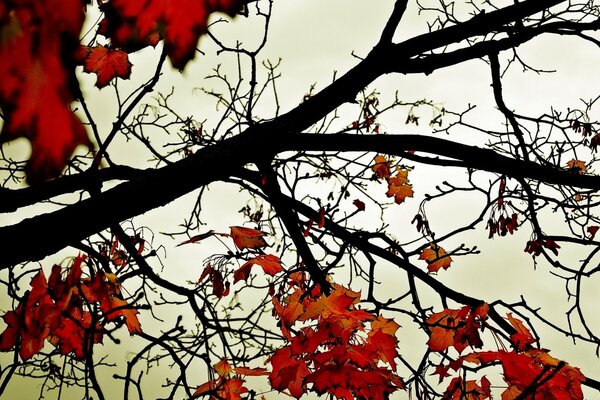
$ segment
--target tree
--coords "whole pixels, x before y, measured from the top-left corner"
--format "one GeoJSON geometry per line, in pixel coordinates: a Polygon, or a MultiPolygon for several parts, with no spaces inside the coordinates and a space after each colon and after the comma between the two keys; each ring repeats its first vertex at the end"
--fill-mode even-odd
{"type": "Polygon", "coordinates": [[[0,102],[3,124],[1,211],[5,222],[0,229],[2,283],[6,288],[0,348],[3,352],[0,393],[35,380],[39,396],[99,398],[270,398],[283,392],[297,398],[324,395],[341,399],[433,398],[456,399],[581,399],[599,394],[600,384],[593,368],[563,360],[574,344],[592,355],[600,344],[591,288],[598,271],[597,196],[600,180],[594,173],[599,135],[593,113],[597,97],[562,109],[550,103],[515,111],[505,88],[517,72],[533,79],[548,72],[527,62],[528,47],[564,36],[569,48],[599,45],[600,12],[594,2],[557,0],[453,3],[444,1],[388,2],[387,18],[369,52],[355,56],[355,65],[320,89],[308,88],[299,105],[284,109],[279,63],[264,59],[278,5],[272,1],[202,0],[176,2],[108,0],[91,7],[80,0],[10,0],[0,4],[0,102]],[[424,83],[445,69],[468,68],[474,61],[487,72],[484,80],[461,81],[459,85],[482,87],[494,104],[451,109],[433,99],[412,99],[404,93],[388,93],[383,79],[425,75],[424,83]],[[168,64],[188,72],[201,37],[223,61],[201,84],[218,107],[206,120],[186,110],[173,91],[154,90],[170,75],[168,64]],[[255,44],[232,43],[224,36],[241,20],[261,28],[255,44]],[[513,293],[481,286],[497,267],[517,290],[513,293]],[[536,279],[558,287],[549,305],[536,301],[536,279]],[[31,142],[31,153],[22,157],[9,141],[24,136],[31,142]],[[187,252],[187,271],[174,270],[176,252],[187,252]],[[207,22],[211,12],[227,12],[236,24],[223,24],[222,18],[207,22]],[[170,215],[151,220],[162,208],[179,212],[175,226],[170,215]],[[140,67],[152,59],[153,73],[145,82],[140,67]],[[226,208],[231,196],[245,203],[239,211],[226,208]],[[428,23],[424,32],[407,26],[417,19],[428,23]],[[557,334],[570,340],[556,347],[547,346],[557,334]],[[108,120],[96,99],[112,107],[108,120]],[[510,254],[493,250],[505,246],[510,254]]]}

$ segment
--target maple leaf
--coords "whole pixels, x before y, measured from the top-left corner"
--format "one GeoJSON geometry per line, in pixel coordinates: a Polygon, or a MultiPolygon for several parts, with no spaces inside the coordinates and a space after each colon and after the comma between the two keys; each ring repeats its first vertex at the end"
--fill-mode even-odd
{"type": "Polygon", "coordinates": [[[160,0],[111,0],[101,5],[101,10],[105,13],[105,18],[101,25],[101,34],[111,38],[112,44],[128,52],[135,51],[148,45],[156,45],[158,37],[165,40],[165,48],[173,66],[178,69],[182,70],[190,60],[194,58],[198,41],[201,35],[207,31],[207,19],[212,12],[221,11],[233,16],[242,7],[242,0],[180,0],[176,3],[160,0]]]}
{"type": "Polygon", "coordinates": [[[475,380],[464,380],[460,377],[457,377],[452,380],[443,396],[443,400],[483,400],[491,397],[489,390],[489,383],[486,378],[482,378],[482,383],[481,387],[475,380]],[[482,387],[486,381],[485,385],[487,388],[482,387]]]}
{"type": "Polygon", "coordinates": [[[444,351],[452,346],[460,353],[468,346],[480,348],[483,344],[478,332],[482,325],[482,321],[486,319],[489,307],[485,303],[480,306],[473,308],[465,306],[460,309],[446,309],[440,312],[432,314],[427,320],[426,323],[430,330],[430,337],[427,343],[431,351],[444,351]]]}
{"type": "Polygon", "coordinates": [[[220,377],[215,380],[209,381],[199,386],[194,393],[193,398],[211,393],[215,393],[209,397],[209,400],[241,400],[241,394],[248,393],[248,389],[244,386],[244,380],[237,378],[224,379],[220,377]]]}
{"type": "Polygon", "coordinates": [[[580,174],[584,174],[587,170],[587,168],[584,162],[579,160],[573,159],[567,163],[568,171],[573,173],[580,174]]]}
{"type": "Polygon", "coordinates": [[[528,241],[524,250],[524,251],[534,255],[535,256],[539,256],[542,251],[542,247],[545,247],[552,251],[556,255],[558,255],[558,249],[561,247],[554,240],[546,238],[536,240],[532,241],[528,241]]]}
{"type": "Polygon", "coordinates": [[[42,349],[45,341],[49,335],[59,316],[54,304],[47,291],[47,281],[42,269],[31,279],[31,289],[25,296],[17,308],[13,311],[8,312],[2,317],[7,324],[7,328],[0,335],[0,350],[5,351],[9,350],[15,346],[20,338],[20,345],[19,354],[24,361],[28,360],[42,349]]]}
{"type": "Polygon", "coordinates": [[[511,335],[511,340],[517,349],[524,350],[526,346],[532,343],[535,343],[535,339],[527,327],[518,319],[513,317],[512,313],[508,313],[507,318],[509,322],[515,329],[517,333],[511,335]]]}
{"type": "Polygon", "coordinates": [[[310,373],[305,361],[299,360],[292,355],[290,347],[287,346],[280,349],[276,350],[269,360],[273,368],[269,376],[269,380],[272,388],[279,391],[288,390],[293,397],[299,398],[305,393],[304,380],[310,373]]]}
{"type": "Polygon", "coordinates": [[[509,352],[502,350],[476,353],[476,357],[484,364],[500,361],[508,387],[502,394],[502,399],[513,399],[522,395],[524,391],[535,385],[535,397],[551,400],[578,400],[583,399],[581,384],[585,380],[585,376],[576,368],[572,367],[566,363],[548,355],[546,351],[533,349],[523,353],[509,352]]]}
{"type": "Polygon", "coordinates": [[[266,233],[255,229],[243,227],[235,226],[230,226],[230,235],[233,239],[234,243],[238,249],[242,250],[247,248],[250,249],[254,249],[268,246],[263,237],[266,233]]]}
{"type": "Polygon", "coordinates": [[[137,317],[138,311],[120,297],[120,285],[108,274],[102,272],[96,274],[92,279],[85,282],[80,287],[85,299],[89,302],[100,303],[100,308],[107,320],[112,321],[119,320],[122,316],[130,334],[133,334],[142,332],[140,324],[137,317]]]}
{"type": "Polygon", "coordinates": [[[183,242],[178,244],[177,246],[181,246],[185,244],[196,243],[205,239],[212,236],[216,235],[216,234],[213,229],[208,231],[194,236],[187,240],[183,242]]]}
{"type": "Polygon", "coordinates": [[[223,357],[218,363],[214,365],[214,369],[220,377],[225,378],[234,370],[228,362],[226,357],[223,357]]]}
{"type": "Polygon", "coordinates": [[[229,295],[230,283],[228,282],[224,282],[222,273],[215,269],[209,264],[207,264],[200,277],[198,280],[198,284],[202,281],[208,276],[212,282],[212,294],[220,298],[229,295]]]}
{"type": "Polygon", "coordinates": [[[434,244],[431,244],[430,248],[427,248],[422,251],[419,259],[427,261],[428,267],[428,272],[436,272],[441,269],[447,269],[451,266],[452,259],[446,252],[443,248],[434,244]]]}
{"type": "Polygon", "coordinates": [[[112,296],[100,304],[105,315],[109,321],[113,321],[118,317],[123,317],[126,325],[131,335],[142,332],[140,323],[137,317],[138,310],[129,305],[126,301],[115,296],[112,296]]]}
{"type": "Polygon", "coordinates": [[[281,264],[281,260],[276,256],[268,254],[266,255],[261,255],[257,256],[243,264],[238,270],[234,271],[234,284],[240,280],[247,281],[252,268],[254,265],[258,265],[262,267],[263,271],[267,274],[273,276],[278,273],[283,271],[281,264]]]}
{"type": "Polygon", "coordinates": [[[375,164],[371,168],[375,174],[378,179],[385,179],[389,178],[391,174],[390,167],[391,162],[387,160],[385,156],[377,154],[374,159],[375,164]]]}
{"type": "Polygon", "coordinates": [[[102,45],[91,47],[82,45],[76,55],[77,62],[84,66],[84,72],[96,74],[97,78],[96,85],[100,89],[108,85],[110,81],[117,77],[124,79],[129,79],[132,65],[128,58],[128,54],[121,50],[117,49],[110,49],[102,45]]]}
{"type": "Polygon", "coordinates": [[[413,193],[412,186],[408,182],[408,169],[403,169],[397,168],[395,176],[387,178],[388,184],[388,190],[385,195],[389,197],[394,197],[395,202],[399,204],[403,203],[407,197],[413,197],[413,193]]]}
{"type": "Polygon", "coordinates": [[[0,137],[0,144],[22,136],[31,141],[31,154],[26,169],[28,183],[33,184],[59,176],[77,146],[82,145],[91,145],[83,126],[71,111],[69,106],[78,92],[73,63],[73,57],[78,45],[80,32],[84,21],[83,6],[81,0],[52,1],[19,3],[18,7],[11,2],[6,5],[5,17],[0,20],[0,72],[0,107],[4,113],[5,120],[0,137]]]}

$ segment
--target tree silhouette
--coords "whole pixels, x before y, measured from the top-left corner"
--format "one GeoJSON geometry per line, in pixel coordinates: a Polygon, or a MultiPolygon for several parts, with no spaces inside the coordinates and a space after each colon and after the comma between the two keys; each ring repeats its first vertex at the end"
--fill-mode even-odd
{"type": "Polygon", "coordinates": [[[574,346],[593,356],[600,344],[593,300],[600,244],[595,238],[600,222],[595,212],[600,179],[594,172],[599,135],[593,113],[597,97],[562,110],[549,103],[542,113],[513,109],[503,87],[515,71],[531,78],[548,72],[526,62],[523,47],[563,35],[571,46],[599,46],[600,10],[593,2],[556,0],[491,2],[397,1],[387,3],[390,14],[370,52],[355,56],[355,65],[322,88],[310,87],[298,105],[286,110],[282,100],[280,64],[264,58],[278,4],[270,0],[205,0],[173,2],[108,0],[93,7],[79,0],[65,2],[10,0],[0,5],[0,101],[3,118],[0,205],[4,222],[0,230],[4,325],[0,338],[0,393],[7,395],[33,382],[39,398],[184,398],[243,399],[326,395],[341,399],[415,398],[420,399],[580,399],[599,395],[600,383],[594,369],[567,359],[574,346]],[[487,89],[492,108],[482,112],[465,97],[463,109],[451,109],[433,99],[415,100],[381,80],[389,77],[432,76],[449,67],[467,68],[473,61],[486,66],[486,80],[466,79],[460,85],[487,89]],[[199,84],[218,108],[194,114],[160,83],[174,76],[167,64],[187,72],[202,34],[221,64],[199,84]],[[208,25],[208,14],[221,11],[261,28],[254,45],[229,43],[223,17],[208,25]],[[8,141],[23,136],[31,141],[31,154],[22,157],[8,141]],[[551,303],[539,301],[540,281],[554,283],[551,303]],[[427,28],[407,37],[405,25],[419,19],[427,28]],[[151,58],[153,73],[144,79],[142,66],[151,58]],[[512,287],[494,286],[493,277],[504,277],[512,287]],[[101,101],[112,111],[107,121],[101,101]]]}

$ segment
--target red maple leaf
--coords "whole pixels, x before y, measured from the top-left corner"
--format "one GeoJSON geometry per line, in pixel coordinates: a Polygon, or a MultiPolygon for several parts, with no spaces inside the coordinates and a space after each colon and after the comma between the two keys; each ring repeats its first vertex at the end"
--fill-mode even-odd
{"type": "Polygon", "coordinates": [[[526,346],[530,344],[535,343],[535,339],[527,327],[518,319],[513,317],[512,313],[508,313],[507,318],[510,324],[514,327],[517,332],[511,336],[511,340],[517,349],[524,350],[526,346]]]}
{"type": "Polygon", "coordinates": [[[267,274],[273,276],[278,273],[283,271],[281,264],[281,260],[276,256],[268,254],[266,255],[261,255],[257,256],[243,264],[238,270],[234,271],[234,284],[240,280],[247,281],[252,268],[254,265],[258,265],[262,267],[263,271],[267,274]]]}
{"type": "Polygon", "coordinates": [[[221,272],[215,269],[208,263],[203,271],[198,281],[199,284],[202,281],[208,276],[212,282],[212,294],[220,298],[229,295],[230,283],[228,282],[224,282],[223,276],[221,272]]]}
{"type": "Polygon", "coordinates": [[[212,12],[221,11],[233,16],[240,8],[243,3],[239,0],[180,0],[175,3],[161,0],[112,0],[102,4],[101,9],[105,15],[105,19],[101,24],[101,34],[111,38],[112,44],[129,52],[134,51],[151,44],[155,46],[158,38],[165,39],[165,45],[169,57],[174,67],[182,70],[189,61],[194,58],[198,41],[201,35],[207,31],[207,19],[212,12]]]}
{"type": "Polygon", "coordinates": [[[427,320],[426,323],[430,330],[430,336],[428,344],[431,351],[444,351],[452,346],[460,353],[468,346],[480,348],[483,344],[478,331],[482,328],[482,321],[486,319],[489,307],[485,303],[480,306],[473,308],[465,306],[460,309],[446,309],[440,312],[432,314],[427,320]]]}
{"type": "Polygon", "coordinates": [[[115,49],[111,49],[101,45],[90,47],[81,45],[76,57],[78,62],[84,66],[84,72],[89,73],[95,73],[97,77],[96,86],[102,88],[108,85],[112,79],[118,77],[124,79],[129,79],[132,65],[128,58],[128,54],[121,50],[115,49]]]}
{"type": "Polygon", "coordinates": [[[267,234],[263,232],[255,229],[243,227],[235,226],[230,226],[230,235],[233,239],[234,243],[238,249],[242,250],[247,248],[250,249],[254,249],[268,246],[263,237],[267,234]]]}
{"type": "Polygon", "coordinates": [[[474,357],[471,357],[471,361],[480,362],[484,364],[488,364],[500,361],[508,387],[502,394],[502,399],[512,399],[519,396],[526,399],[541,398],[551,400],[579,400],[583,399],[581,384],[587,378],[576,368],[572,367],[565,362],[556,359],[543,350],[532,349],[521,353],[502,351],[494,351],[474,353],[474,357]],[[535,389],[530,396],[523,397],[522,393],[533,387],[535,389]]]}
{"type": "Polygon", "coordinates": [[[276,350],[269,360],[273,368],[269,378],[272,388],[281,391],[288,390],[293,397],[300,398],[305,392],[304,380],[310,373],[305,361],[292,356],[290,347],[286,347],[276,350]]]}
{"type": "Polygon", "coordinates": [[[0,106],[6,115],[0,138],[0,144],[23,136],[30,140],[32,148],[31,155],[26,168],[28,182],[34,184],[57,176],[61,173],[76,147],[81,144],[86,145],[90,143],[83,126],[70,110],[70,104],[78,93],[73,60],[84,18],[82,0],[50,0],[34,2],[19,2],[17,7],[14,2],[8,3],[4,18],[0,20],[0,73],[0,106]]]}

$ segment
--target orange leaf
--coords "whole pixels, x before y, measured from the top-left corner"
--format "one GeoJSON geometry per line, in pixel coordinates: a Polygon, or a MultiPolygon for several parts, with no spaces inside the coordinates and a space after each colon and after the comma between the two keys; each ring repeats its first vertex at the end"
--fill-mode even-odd
{"type": "Polygon", "coordinates": [[[579,160],[573,159],[567,163],[568,169],[571,172],[579,174],[584,174],[587,170],[587,168],[584,162],[579,160]]]}
{"type": "Polygon", "coordinates": [[[413,197],[414,191],[413,193],[412,186],[408,182],[408,170],[404,169],[397,168],[397,172],[396,176],[388,178],[388,190],[385,195],[389,197],[394,197],[394,199],[397,204],[401,204],[408,197],[413,197]]]}
{"type": "Polygon", "coordinates": [[[431,351],[444,351],[452,346],[460,353],[468,346],[480,348],[483,344],[478,331],[482,326],[482,322],[487,316],[488,307],[486,303],[473,309],[466,305],[460,309],[446,309],[440,312],[432,314],[427,320],[426,323],[430,330],[430,337],[428,341],[428,345],[431,351]]]}
{"type": "Polygon", "coordinates": [[[230,227],[231,232],[230,234],[237,248],[241,250],[248,248],[249,249],[253,249],[258,248],[265,247],[268,245],[262,237],[267,234],[263,232],[255,229],[243,227],[235,226],[230,227]]]}
{"type": "Polygon", "coordinates": [[[226,378],[233,370],[231,366],[228,362],[226,357],[223,357],[218,363],[214,365],[214,368],[218,375],[223,378],[226,378]]]}
{"type": "Polygon", "coordinates": [[[96,86],[102,88],[108,85],[112,79],[118,77],[124,79],[129,79],[132,65],[128,58],[128,54],[121,50],[110,49],[101,45],[95,47],[81,46],[77,56],[78,60],[84,67],[84,72],[89,73],[95,73],[97,77],[96,86]]]}
{"type": "Polygon", "coordinates": [[[431,247],[423,250],[419,258],[419,259],[424,260],[428,263],[428,272],[436,272],[441,269],[447,269],[451,266],[452,259],[446,252],[443,248],[434,244],[431,244],[431,247]]]}
{"type": "Polygon", "coordinates": [[[242,265],[239,269],[234,272],[234,283],[240,280],[246,281],[248,279],[251,269],[253,265],[260,265],[265,273],[272,276],[276,275],[278,273],[283,271],[281,264],[281,260],[276,256],[268,254],[266,255],[260,255],[248,261],[242,265]]]}
{"type": "Polygon", "coordinates": [[[377,154],[374,159],[375,164],[371,168],[375,174],[378,179],[382,179],[389,178],[391,174],[390,167],[391,163],[387,160],[385,156],[377,154]]]}

